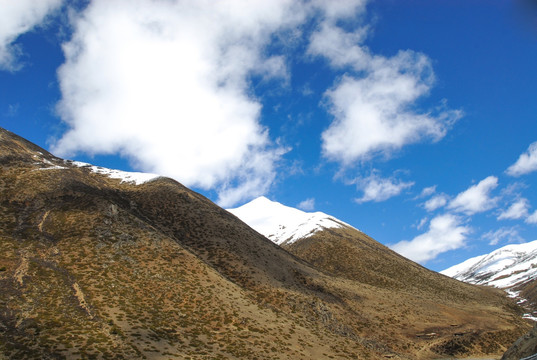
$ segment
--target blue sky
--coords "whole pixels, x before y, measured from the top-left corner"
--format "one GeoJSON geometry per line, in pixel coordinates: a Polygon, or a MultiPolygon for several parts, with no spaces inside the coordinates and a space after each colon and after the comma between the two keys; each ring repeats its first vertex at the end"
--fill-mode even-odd
{"type": "Polygon", "coordinates": [[[170,176],[226,207],[236,207],[260,195],[309,211],[323,211],[354,225],[381,242],[434,270],[441,270],[475,255],[489,252],[508,243],[537,240],[537,197],[534,189],[537,176],[537,69],[537,11],[530,1],[439,0],[383,1],[347,0],[220,1],[95,0],[89,1],[43,0],[19,0],[0,4],[0,115],[0,125],[61,156],[123,170],[152,172],[170,176]]]}

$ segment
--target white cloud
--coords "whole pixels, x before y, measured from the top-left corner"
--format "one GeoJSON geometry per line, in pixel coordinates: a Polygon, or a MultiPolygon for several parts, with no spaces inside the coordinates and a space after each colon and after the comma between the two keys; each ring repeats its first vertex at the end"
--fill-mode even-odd
{"type": "Polygon", "coordinates": [[[450,250],[454,250],[463,247],[467,236],[471,230],[469,227],[463,225],[460,218],[451,214],[443,214],[432,219],[429,225],[429,230],[425,233],[420,235],[409,241],[403,241],[391,246],[393,250],[412,260],[420,263],[424,263],[435,258],[440,254],[450,250]]]}
{"type": "Polygon", "coordinates": [[[417,229],[420,230],[423,228],[428,221],[428,217],[425,217],[420,220],[420,221],[416,226],[417,229]]]}
{"type": "Polygon", "coordinates": [[[315,207],[315,199],[313,198],[309,198],[301,202],[297,205],[298,208],[303,210],[306,211],[313,211],[315,207]]]}
{"type": "Polygon", "coordinates": [[[42,23],[44,19],[62,4],[62,0],[2,0],[0,3],[0,69],[12,71],[17,70],[20,66],[17,62],[17,58],[21,51],[20,47],[15,42],[19,36],[31,30],[42,23]]]}
{"type": "Polygon", "coordinates": [[[94,0],[82,14],[73,18],[74,32],[71,40],[63,45],[66,61],[58,71],[62,95],[57,111],[70,128],[54,145],[52,150],[60,155],[71,156],[76,153],[105,154],[120,153],[139,169],[172,177],[190,186],[217,190],[221,206],[230,206],[239,201],[265,193],[275,178],[277,163],[286,149],[272,143],[267,129],[259,121],[262,103],[251,95],[248,80],[252,74],[285,80],[288,75],[282,55],[268,56],[264,50],[275,33],[291,28],[304,20],[309,10],[300,2],[283,0],[262,2],[204,1],[94,0]]]}
{"type": "Polygon", "coordinates": [[[384,201],[390,198],[398,195],[404,190],[413,186],[415,182],[403,182],[403,181],[391,178],[382,178],[375,173],[373,173],[368,177],[355,179],[354,182],[359,190],[363,191],[363,196],[354,200],[358,203],[362,203],[370,201],[379,202],[384,201]]]}
{"type": "Polygon", "coordinates": [[[431,195],[435,193],[436,191],[436,185],[433,186],[424,188],[420,194],[419,197],[420,198],[426,197],[431,195]]]}
{"type": "Polygon", "coordinates": [[[519,219],[528,216],[529,207],[530,207],[529,201],[525,198],[520,198],[512,204],[505,210],[501,212],[497,218],[498,220],[507,219],[519,219]]]}
{"type": "Polygon", "coordinates": [[[219,194],[218,204],[228,207],[239,201],[266,193],[276,176],[278,162],[287,149],[273,142],[267,129],[260,124],[262,99],[254,97],[250,79],[276,79],[285,85],[290,78],[286,55],[294,50],[287,47],[305,46],[304,23],[335,23],[365,11],[365,0],[344,0],[336,2],[291,0],[251,1],[170,0],[166,1],[138,0],[93,0],[83,12],[73,16],[73,37],[63,47],[66,60],[58,72],[62,97],[57,110],[69,128],[51,149],[59,155],[72,156],[80,151],[89,154],[121,154],[140,170],[170,176],[189,186],[215,190],[219,194]]]}
{"type": "Polygon", "coordinates": [[[326,20],[312,36],[308,52],[312,56],[322,56],[328,59],[332,67],[350,70],[325,95],[328,102],[330,112],[334,117],[334,121],[322,135],[324,156],[348,166],[356,160],[366,160],[379,153],[386,155],[407,145],[427,139],[437,141],[444,137],[451,124],[462,116],[461,112],[443,108],[438,110],[437,114],[416,112],[412,107],[415,102],[428,93],[434,82],[434,75],[430,61],[425,55],[408,50],[400,52],[390,58],[372,54],[369,49],[361,44],[365,39],[368,32],[368,27],[362,27],[352,32],[345,31],[333,21],[326,20]]]}
{"type": "Polygon", "coordinates": [[[525,220],[526,223],[531,224],[537,224],[537,209],[533,214],[529,215],[525,220]]]}
{"type": "Polygon", "coordinates": [[[518,230],[514,227],[506,228],[508,227],[503,227],[495,231],[490,231],[484,234],[483,234],[482,238],[489,241],[489,245],[493,246],[496,245],[505,239],[510,243],[515,242],[522,242],[523,238],[519,235],[518,230]]]}
{"type": "MultiPolygon", "coordinates": [[[[72,15],[73,31],[72,39],[63,46],[66,61],[58,71],[62,97],[57,110],[69,129],[52,145],[52,150],[62,156],[72,156],[80,152],[88,154],[122,154],[137,169],[173,177],[186,185],[217,191],[220,205],[228,207],[239,201],[266,193],[276,177],[279,161],[288,149],[275,143],[260,120],[263,99],[254,97],[250,79],[276,79],[285,85],[290,78],[286,55],[305,45],[309,55],[326,57],[333,68],[350,70],[325,94],[330,112],[334,115],[334,121],[322,135],[324,156],[345,164],[380,153],[387,154],[407,144],[427,139],[434,141],[441,139],[461,113],[444,108],[430,113],[419,112],[412,108],[417,100],[428,93],[434,81],[431,62],[425,55],[407,50],[390,57],[375,55],[362,44],[370,30],[364,25],[351,32],[340,26],[348,19],[356,19],[365,12],[366,0],[321,1],[283,0],[256,2],[229,0],[176,0],[162,1],[140,0],[93,0],[83,12],[72,15]],[[310,23],[314,24],[313,31],[307,30],[310,23]]],[[[407,182],[381,188],[380,194],[388,194],[407,182]]]]}
{"type": "Polygon", "coordinates": [[[430,212],[431,212],[446,205],[449,199],[448,195],[442,194],[438,194],[425,202],[423,205],[426,210],[430,212]]]}
{"type": "Polygon", "coordinates": [[[448,208],[458,212],[462,212],[469,215],[489,210],[496,206],[498,199],[490,197],[490,193],[498,186],[498,178],[494,176],[489,176],[481,181],[477,184],[470,187],[466,190],[460,193],[449,203],[448,208]]]}
{"type": "Polygon", "coordinates": [[[537,170],[537,141],[529,145],[527,152],[521,154],[517,161],[506,170],[506,174],[513,176],[520,176],[537,170]]]}

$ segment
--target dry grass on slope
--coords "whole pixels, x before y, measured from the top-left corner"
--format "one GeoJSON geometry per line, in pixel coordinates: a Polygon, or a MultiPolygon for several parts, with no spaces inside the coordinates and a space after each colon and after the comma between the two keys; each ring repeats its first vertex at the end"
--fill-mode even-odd
{"type": "Polygon", "coordinates": [[[360,294],[363,317],[363,333],[390,334],[392,348],[425,357],[443,354],[452,356],[479,355],[500,355],[528,326],[521,318],[521,309],[500,290],[465,284],[429,270],[397,254],[361,232],[349,228],[339,229],[328,229],[286,247],[288,251],[330,274],[348,280],[348,295],[341,298],[352,298],[350,294],[360,294]]]}
{"type": "Polygon", "coordinates": [[[70,165],[0,128],[0,256],[0,357],[15,358],[140,358],[154,359],[185,358],[311,359],[362,358],[377,359],[386,356],[403,359],[434,358],[441,354],[494,354],[528,327],[519,319],[515,308],[501,295],[473,287],[462,288],[455,282],[431,273],[397,256],[367,237],[355,244],[351,234],[344,234],[338,241],[311,243],[310,254],[323,254],[327,260],[317,263],[303,253],[292,254],[270,242],[236,218],[200,195],[169,179],[161,179],[138,186],[70,165]],[[45,160],[51,163],[48,170],[40,170],[45,160]]]}

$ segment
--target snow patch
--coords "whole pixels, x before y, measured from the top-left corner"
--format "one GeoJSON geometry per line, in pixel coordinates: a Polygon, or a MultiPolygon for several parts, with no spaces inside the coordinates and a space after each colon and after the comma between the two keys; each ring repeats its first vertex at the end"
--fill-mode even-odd
{"type": "Polygon", "coordinates": [[[77,167],[86,168],[95,173],[107,176],[114,179],[120,179],[122,183],[132,183],[138,185],[152,181],[160,177],[159,175],[149,173],[135,172],[129,172],[105,168],[104,167],[96,166],[83,162],[68,160],[56,160],[53,162],[44,157],[43,153],[38,152],[39,155],[35,154],[31,156],[38,161],[33,164],[41,167],[35,170],[41,171],[44,170],[62,170],[69,169],[69,166],[73,166],[77,167]],[[58,165],[59,162],[62,165],[58,165]],[[61,166],[63,165],[69,165],[67,166],[61,166]]]}
{"type": "Polygon", "coordinates": [[[69,169],[66,167],[55,165],[52,166],[44,168],[39,168],[34,170],[40,171],[45,170],[54,170],[69,169]]]}
{"type": "Polygon", "coordinates": [[[149,173],[120,171],[92,165],[87,163],[75,161],[67,161],[72,165],[83,168],[87,168],[91,171],[95,173],[105,175],[111,178],[116,179],[120,179],[122,184],[124,182],[129,183],[133,183],[139,185],[152,181],[160,177],[159,175],[149,173]]]}

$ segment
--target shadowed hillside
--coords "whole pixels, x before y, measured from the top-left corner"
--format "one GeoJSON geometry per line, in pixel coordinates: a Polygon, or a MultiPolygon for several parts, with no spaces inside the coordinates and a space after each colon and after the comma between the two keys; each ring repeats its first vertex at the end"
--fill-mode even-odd
{"type": "Polygon", "coordinates": [[[387,356],[404,359],[433,358],[441,354],[498,354],[529,328],[519,317],[518,308],[499,292],[467,285],[430,272],[388,250],[369,238],[358,239],[353,232],[320,233],[292,251],[298,257],[277,246],[202,196],[167,178],[156,178],[138,185],[97,172],[91,168],[60,159],[8,131],[0,129],[0,343],[0,358],[140,358],[155,359],[212,358],[285,359],[380,358],[387,356]],[[331,257],[338,258],[338,267],[331,257]]]}

